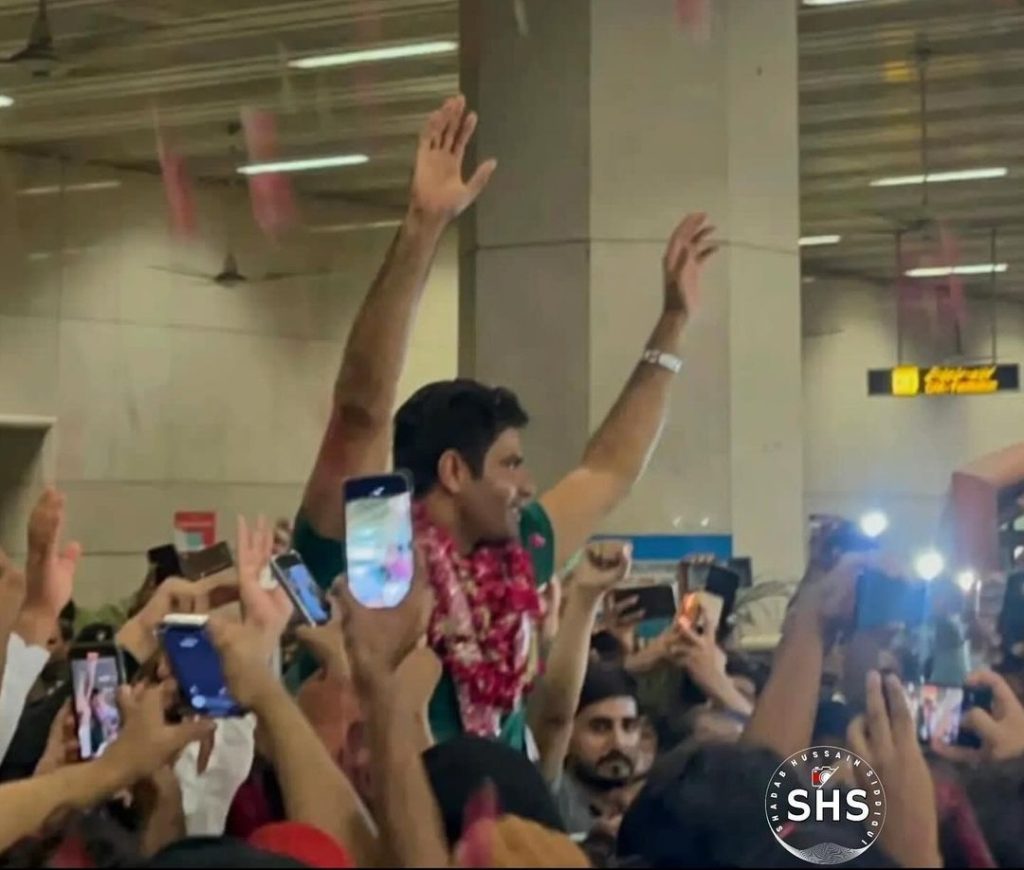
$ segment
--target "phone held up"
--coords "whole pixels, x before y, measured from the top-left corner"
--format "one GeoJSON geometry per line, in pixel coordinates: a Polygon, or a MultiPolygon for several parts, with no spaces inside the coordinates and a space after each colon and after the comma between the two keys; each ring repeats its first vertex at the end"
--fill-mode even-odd
{"type": "Polygon", "coordinates": [[[970,709],[978,707],[990,713],[992,705],[992,690],[983,686],[944,686],[933,684],[912,684],[906,686],[919,740],[922,744],[929,745],[936,736],[945,744],[976,748],[981,745],[977,735],[961,727],[962,718],[970,709]]]}
{"type": "Polygon", "coordinates": [[[928,616],[929,596],[929,584],[925,581],[914,581],[892,576],[877,570],[869,570],[862,573],[857,579],[855,614],[855,625],[858,630],[867,630],[897,625],[915,628],[924,624],[928,616]]]}
{"type": "Polygon", "coordinates": [[[80,756],[83,761],[100,757],[117,737],[121,726],[117,695],[118,687],[125,682],[123,661],[116,645],[103,643],[78,645],[71,648],[69,656],[74,717],[80,756]]]}
{"type": "Polygon", "coordinates": [[[347,572],[350,593],[359,603],[368,608],[391,608],[401,603],[410,591],[414,569],[411,477],[403,471],[392,474],[348,479],[344,486],[347,572]]]}
{"type": "Polygon", "coordinates": [[[312,626],[325,624],[330,618],[330,612],[321,591],[298,552],[291,551],[274,557],[271,561],[271,569],[274,576],[290,598],[298,613],[307,624],[312,626]]]}
{"type": "Polygon", "coordinates": [[[177,614],[165,617],[160,628],[161,641],[180,692],[182,701],[191,713],[214,718],[225,718],[243,715],[245,711],[234,699],[227,688],[220,657],[206,633],[207,616],[177,614]]]}

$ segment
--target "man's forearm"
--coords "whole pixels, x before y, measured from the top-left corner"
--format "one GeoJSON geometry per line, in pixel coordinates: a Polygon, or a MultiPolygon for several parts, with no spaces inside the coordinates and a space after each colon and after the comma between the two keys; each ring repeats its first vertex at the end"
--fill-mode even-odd
{"type": "Polygon", "coordinates": [[[554,782],[561,773],[580,693],[585,677],[589,653],[590,637],[600,599],[578,590],[571,590],[557,636],[543,676],[529,705],[529,725],[539,747],[541,772],[549,782],[554,782]]]}
{"type": "Polygon", "coordinates": [[[811,614],[794,607],[789,613],[767,684],[757,700],[754,711],[741,739],[746,743],[770,748],[784,758],[807,746],[811,738],[818,705],[825,645],[821,630],[811,614]]]}
{"type": "MultiPolygon", "coordinates": [[[[642,362],[637,365],[622,392],[604,421],[592,437],[585,452],[583,464],[587,467],[613,473],[629,487],[640,476],[656,444],[665,421],[674,377],[671,372],[657,365],[642,362]]],[[[646,347],[677,356],[686,318],[681,311],[666,311],[661,316],[646,347]]]]}

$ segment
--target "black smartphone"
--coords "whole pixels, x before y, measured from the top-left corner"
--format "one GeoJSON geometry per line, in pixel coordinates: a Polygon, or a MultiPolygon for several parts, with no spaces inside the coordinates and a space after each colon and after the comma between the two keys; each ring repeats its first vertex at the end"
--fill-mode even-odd
{"type": "Polygon", "coordinates": [[[274,557],[271,561],[271,569],[278,582],[289,596],[300,615],[308,625],[323,625],[330,619],[330,613],[320,589],[300,556],[297,552],[291,551],[274,557]]]}
{"type": "Polygon", "coordinates": [[[192,713],[213,718],[241,717],[245,711],[234,699],[227,688],[219,655],[206,634],[207,615],[177,615],[167,616],[160,625],[161,642],[178,685],[182,701],[192,713]]]}
{"type": "Polygon", "coordinates": [[[924,581],[912,581],[893,577],[878,570],[867,570],[858,577],[856,593],[855,624],[858,631],[896,625],[915,627],[922,625],[927,617],[929,598],[929,584],[924,581]]]}
{"type": "Polygon", "coordinates": [[[936,735],[946,744],[977,748],[981,745],[977,735],[961,727],[961,719],[971,708],[979,707],[990,712],[992,705],[992,693],[990,688],[983,686],[943,686],[925,683],[908,685],[907,689],[919,739],[922,744],[930,744],[936,735]]]}
{"type": "Polygon", "coordinates": [[[675,617],[677,608],[672,587],[667,584],[654,584],[648,585],[616,588],[612,593],[612,599],[616,604],[636,596],[637,600],[623,615],[627,616],[642,610],[644,614],[644,620],[665,619],[670,620],[675,617]]]}
{"type": "Polygon", "coordinates": [[[1008,575],[1002,607],[998,619],[998,626],[1004,658],[1016,662],[1024,661],[1024,571],[1019,571],[1008,575]]]}
{"type": "Polygon", "coordinates": [[[182,576],[190,580],[197,581],[232,568],[235,563],[228,542],[220,542],[200,551],[181,554],[181,561],[183,572],[182,576]]]}
{"type": "Polygon", "coordinates": [[[117,698],[117,688],[125,682],[123,660],[117,647],[110,643],[73,645],[69,654],[73,707],[80,756],[83,761],[100,757],[118,736],[121,722],[117,698]]]}
{"type": "Polygon", "coordinates": [[[708,569],[704,590],[722,598],[723,602],[719,625],[726,626],[733,609],[738,589],[741,582],[740,574],[730,569],[716,565],[710,565],[708,569]]]}
{"type": "Polygon", "coordinates": [[[353,597],[365,607],[386,608],[397,606],[407,596],[412,582],[414,569],[411,477],[402,471],[392,474],[347,479],[344,488],[346,535],[347,580],[353,597]]]}
{"type": "Polygon", "coordinates": [[[152,548],[147,551],[148,562],[155,572],[155,581],[158,585],[171,577],[185,577],[179,554],[174,544],[166,544],[152,548]]]}

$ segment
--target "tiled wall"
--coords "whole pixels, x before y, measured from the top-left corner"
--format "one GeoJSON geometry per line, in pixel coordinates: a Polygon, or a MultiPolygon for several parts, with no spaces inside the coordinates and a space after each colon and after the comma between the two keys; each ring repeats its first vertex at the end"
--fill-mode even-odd
{"type": "MultiPolygon", "coordinates": [[[[86,553],[75,598],[88,606],[130,592],[144,573],[143,550],[171,539],[175,509],[217,510],[222,537],[231,531],[236,513],[293,514],[327,417],[331,387],[351,320],[389,242],[392,229],[325,235],[304,234],[277,248],[254,230],[242,192],[202,191],[203,241],[183,246],[171,240],[160,181],[145,175],[57,167],[53,162],[8,162],[0,212],[0,257],[0,414],[52,415],[57,421],[37,462],[25,472],[26,437],[0,433],[0,546],[21,553],[26,509],[43,478],[55,479],[70,497],[69,534],[82,540],[86,553]],[[334,274],[229,289],[151,268],[156,265],[216,273],[223,255],[226,213],[243,273],[333,268],[334,274]],[[15,190],[56,183],[63,172],[66,185],[99,178],[121,180],[119,189],[20,197],[15,190]]],[[[454,238],[444,248],[421,310],[402,394],[432,379],[454,376],[457,357],[457,282],[454,238]]],[[[314,222],[327,223],[339,217],[321,209],[314,222]]]]}

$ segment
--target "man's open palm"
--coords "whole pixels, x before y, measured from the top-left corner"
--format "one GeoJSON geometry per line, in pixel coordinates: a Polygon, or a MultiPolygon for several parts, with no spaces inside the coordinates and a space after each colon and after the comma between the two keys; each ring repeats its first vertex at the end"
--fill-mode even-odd
{"type": "Polygon", "coordinates": [[[25,607],[37,610],[55,618],[71,599],[75,573],[81,553],[81,546],[76,541],[61,546],[65,512],[65,496],[53,487],[48,487],[41,496],[31,514],[28,529],[28,553],[26,565],[27,585],[25,607]]]}
{"type": "Polygon", "coordinates": [[[474,112],[466,112],[465,97],[459,96],[448,99],[440,109],[431,114],[420,134],[411,193],[412,207],[427,215],[450,220],[456,217],[474,201],[486,185],[497,165],[494,159],[483,162],[468,181],[463,181],[462,166],[466,148],[476,127],[477,117],[474,112]]]}

